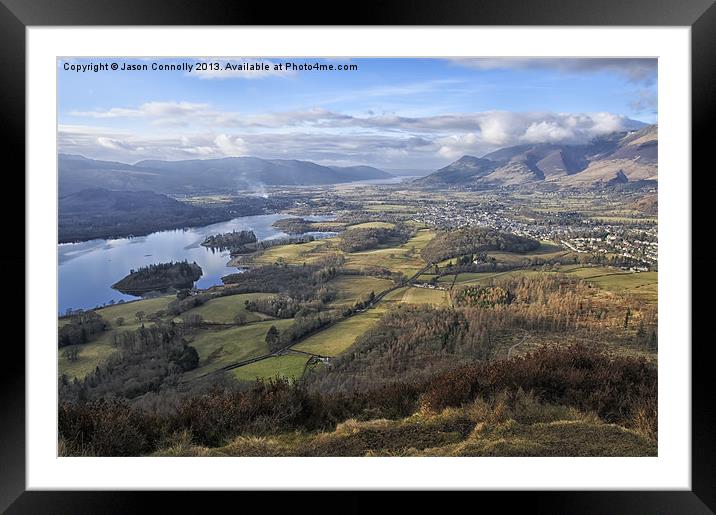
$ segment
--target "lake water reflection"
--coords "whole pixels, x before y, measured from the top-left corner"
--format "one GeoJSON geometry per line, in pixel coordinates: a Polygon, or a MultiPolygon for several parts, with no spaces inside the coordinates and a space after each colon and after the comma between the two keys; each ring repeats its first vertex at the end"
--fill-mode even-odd
{"type": "MultiPolygon", "coordinates": [[[[203,275],[195,285],[200,289],[221,283],[221,277],[238,270],[226,265],[230,258],[228,251],[219,251],[199,245],[208,235],[236,230],[252,230],[260,240],[284,237],[288,235],[271,226],[275,221],[290,216],[283,214],[272,214],[236,218],[229,221],[196,228],[155,232],[146,236],[108,240],[93,240],[85,242],[58,245],[59,281],[58,312],[64,314],[67,309],[88,309],[107,303],[111,300],[135,300],[134,296],[124,294],[112,289],[111,285],[129,273],[130,269],[134,269],[154,263],[182,260],[195,261],[203,270],[203,275]]],[[[310,220],[322,221],[331,220],[332,216],[305,216],[310,220]]],[[[330,236],[334,233],[316,233],[310,233],[317,238],[330,236]]]]}

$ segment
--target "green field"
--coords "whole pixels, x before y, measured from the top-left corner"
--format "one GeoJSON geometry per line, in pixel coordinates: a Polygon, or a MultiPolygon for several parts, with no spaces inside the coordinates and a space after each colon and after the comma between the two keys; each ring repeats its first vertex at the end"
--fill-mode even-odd
{"type": "MultiPolygon", "coordinates": [[[[518,264],[523,262],[528,259],[537,258],[548,260],[563,257],[570,255],[574,255],[574,253],[560,246],[548,241],[542,241],[539,248],[532,252],[524,253],[489,251],[487,253],[488,257],[494,258],[497,262],[501,263],[518,264]]],[[[439,262],[438,265],[442,270],[449,264],[456,265],[458,258],[450,258],[439,262]]]]}
{"type": "Polygon", "coordinates": [[[355,229],[376,228],[384,228],[391,229],[395,227],[395,223],[376,221],[374,222],[369,222],[361,223],[349,226],[348,229],[355,229]]]}
{"type": "Polygon", "coordinates": [[[425,264],[417,254],[413,255],[409,254],[407,250],[397,247],[382,249],[346,254],[346,267],[361,269],[373,267],[379,267],[386,268],[395,272],[401,272],[409,276],[421,269],[425,264]]]}
{"type": "Polygon", "coordinates": [[[356,276],[344,275],[330,281],[327,285],[336,289],[337,297],[331,304],[337,306],[352,306],[358,301],[365,298],[372,291],[376,294],[389,288],[394,284],[391,280],[370,276],[356,276]]]}
{"type": "Polygon", "coordinates": [[[418,251],[422,250],[427,244],[436,234],[434,230],[428,229],[421,229],[407,242],[402,246],[405,248],[410,248],[414,246],[418,251]]]}
{"type": "Polygon", "coordinates": [[[102,308],[95,311],[114,326],[117,318],[122,316],[125,320],[125,323],[130,324],[136,322],[135,314],[139,311],[144,311],[147,316],[161,310],[165,310],[170,302],[176,299],[176,295],[167,295],[159,297],[118,304],[102,308]]]}
{"type": "Polygon", "coordinates": [[[327,356],[335,356],[343,352],[351,346],[357,338],[373,326],[379,320],[384,311],[377,309],[371,309],[341,321],[330,327],[308,338],[294,347],[297,350],[327,356]]]}
{"type": "Polygon", "coordinates": [[[454,280],[456,285],[457,284],[482,281],[502,274],[504,273],[486,272],[482,273],[472,272],[465,272],[457,275],[456,279],[454,275],[449,275],[443,276],[438,279],[438,282],[444,284],[452,284],[454,280]]]}
{"type": "Polygon", "coordinates": [[[658,290],[658,272],[631,272],[605,267],[583,267],[564,269],[567,267],[563,267],[561,271],[581,278],[606,290],[618,293],[627,293],[637,295],[647,300],[651,300],[656,301],[658,290]]]}
{"type": "MultiPolygon", "coordinates": [[[[456,285],[472,283],[485,284],[493,278],[515,276],[532,276],[547,273],[562,273],[582,279],[602,289],[622,294],[626,293],[636,295],[646,301],[656,301],[658,289],[658,272],[629,272],[614,268],[578,265],[563,265],[555,270],[545,271],[546,270],[520,269],[496,273],[469,273],[459,274],[456,285]]],[[[440,277],[439,282],[452,282],[453,275],[440,277]]]]}
{"type": "Polygon", "coordinates": [[[200,358],[199,367],[186,375],[190,377],[199,376],[235,362],[269,353],[265,339],[266,333],[271,326],[275,325],[279,331],[290,325],[294,321],[290,319],[284,319],[253,323],[243,326],[219,330],[204,329],[200,331],[190,344],[196,348],[200,358]]]}
{"type": "Polygon", "coordinates": [[[260,254],[251,257],[251,262],[259,264],[272,264],[281,259],[288,263],[295,264],[309,263],[314,260],[320,258],[324,253],[321,249],[331,247],[338,241],[337,238],[326,238],[305,243],[281,245],[264,250],[260,254]]]}
{"type": "Polygon", "coordinates": [[[58,371],[59,375],[65,374],[69,379],[76,378],[80,379],[94,371],[96,367],[117,350],[103,338],[101,341],[92,342],[84,344],[67,346],[58,350],[58,371]],[[76,349],[80,352],[77,360],[72,362],[62,357],[63,351],[72,349],[76,349]]]}
{"type": "Polygon", "coordinates": [[[289,353],[272,357],[241,367],[232,370],[231,373],[236,379],[244,381],[252,381],[261,378],[267,379],[279,376],[294,379],[298,378],[302,375],[309,356],[297,353],[289,353]]]}
{"type": "Polygon", "coordinates": [[[380,267],[389,269],[396,272],[401,272],[408,276],[412,275],[424,267],[426,263],[422,259],[419,254],[420,251],[435,234],[433,230],[419,230],[416,235],[402,245],[395,247],[378,249],[369,251],[346,254],[346,267],[362,269],[368,267],[380,267]]]}
{"type": "MultiPolygon", "coordinates": [[[[64,374],[71,378],[81,379],[91,372],[117,350],[112,344],[114,333],[140,328],[141,323],[135,318],[135,313],[142,310],[147,315],[166,309],[167,305],[176,298],[173,294],[160,297],[117,304],[96,310],[110,325],[109,329],[101,334],[94,341],[84,344],[64,347],[58,350],[58,375],[64,374]],[[76,348],[79,352],[78,360],[72,362],[61,356],[65,350],[76,348]],[[125,320],[122,326],[117,325],[116,320],[121,317],[125,320]]],[[[67,318],[58,319],[58,328],[68,322],[67,318]]]]}
{"type": "MultiPolygon", "coordinates": [[[[361,269],[372,267],[380,267],[411,275],[426,265],[418,253],[435,234],[432,230],[424,229],[417,231],[416,235],[404,244],[354,253],[344,253],[338,247],[339,238],[328,238],[301,244],[289,244],[270,248],[251,258],[251,263],[262,264],[272,264],[279,260],[294,264],[310,263],[330,253],[344,254],[346,259],[345,268],[361,269]]],[[[370,224],[383,224],[383,222],[370,222],[370,224]]]]}
{"type": "Polygon", "coordinates": [[[391,292],[384,297],[383,298],[380,303],[375,309],[379,310],[382,312],[384,312],[400,303],[403,297],[408,289],[407,287],[401,287],[391,292]]]}
{"type": "Polygon", "coordinates": [[[269,317],[260,313],[249,312],[245,308],[245,301],[265,297],[272,297],[275,295],[263,293],[249,293],[215,298],[198,307],[185,312],[187,314],[197,314],[202,316],[205,321],[217,323],[234,324],[234,317],[239,313],[245,313],[247,322],[269,319],[269,317]]]}
{"type": "Polygon", "coordinates": [[[375,307],[341,321],[325,330],[313,335],[294,347],[297,350],[327,356],[335,356],[343,352],[352,346],[358,337],[374,326],[377,321],[391,308],[400,304],[409,287],[402,287],[387,294],[375,307]]]}
{"type": "Polygon", "coordinates": [[[443,290],[424,288],[412,287],[407,289],[402,298],[402,303],[415,304],[451,305],[447,289],[443,290]]]}
{"type": "Polygon", "coordinates": [[[573,254],[572,252],[558,245],[556,245],[550,242],[543,241],[538,249],[532,252],[522,254],[509,252],[488,252],[488,257],[494,258],[501,263],[520,263],[527,259],[535,258],[539,258],[547,260],[558,258],[573,254]]]}
{"type": "Polygon", "coordinates": [[[321,221],[311,222],[311,223],[319,226],[334,227],[336,232],[346,227],[346,223],[344,222],[333,221],[329,221],[325,220],[327,221],[321,221]]]}

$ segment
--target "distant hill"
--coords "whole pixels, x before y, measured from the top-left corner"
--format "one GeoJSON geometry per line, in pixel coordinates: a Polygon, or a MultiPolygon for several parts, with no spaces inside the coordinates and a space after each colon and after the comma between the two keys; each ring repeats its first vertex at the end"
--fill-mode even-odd
{"type": "Polygon", "coordinates": [[[507,186],[528,186],[543,183],[559,187],[588,187],[622,185],[634,183],[653,184],[658,179],[658,129],[655,124],[636,131],[616,133],[594,139],[586,144],[575,145],[565,144],[531,144],[509,147],[487,154],[481,158],[470,156],[465,156],[425,177],[415,180],[414,184],[421,186],[470,186],[484,188],[507,186]]]}
{"type": "Polygon", "coordinates": [[[79,214],[86,216],[97,214],[104,214],[111,211],[132,212],[149,209],[171,213],[185,213],[192,210],[191,206],[162,194],[158,194],[148,191],[113,191],[101,188],[92,188],[59,198],[59,212],[64,216],[79,214]]]}
{"type": "Polygon", "coordinates": [[[188,193],[227,190],[252,190],[267,186],[294,185],[321,185],[366,180],[391,178],[391,174],[369,166],[329,167],[306,161],[273,159],[269,160],[252,157],[232,157],[217,159],[170,161],[152,160],[141,161],[133,165],[122,163],[96,160],[74,155],[60,154],[58,159],[60,196],[91,188],[103,188],[111,190],[143,190],[164,193],[188,193]]]}
{"type": "Polygon", "coordinates": [[[189,205],[166,196],[148,191],[112,191],[94,187],[59,198],[59,219],[58,226],[60,243],[98,238],[108,238],[144,235],[154,231],[210,224],[228,219],[232,216],[223,210],[217,210],[189,205]]]}
{"type": "Polygon", "coordinates": [[[472,182],[493,172],[498,165],[498,162],[466,155],[451,164],[413,182],[425,185],[457,185],[472,182]]]}

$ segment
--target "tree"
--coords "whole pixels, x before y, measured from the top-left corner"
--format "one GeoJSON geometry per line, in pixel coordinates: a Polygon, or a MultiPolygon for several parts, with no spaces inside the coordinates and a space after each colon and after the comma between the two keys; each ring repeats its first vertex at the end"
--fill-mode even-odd
{"type": "Polygon", "coordinates": [[[279,331],[273,324],[267,332],[265,340],[268,345],[270,351],[274,351],[277,350],[279,343],[279,331]]]}
{"type": "Polygon", "coordinates": [[[486,361],[490,361],[491,358],[496,348],[496,343],[488,329],[485,333],[482,341],[477,353],[480,360],[486,361]]]}
{"type": "Polygon", "coordinates": [[[204,320],[202,315],[198,314],[182,314],[182,320],[186,327],[197,327],[202,324],[204,320]]]}
{"type": "Polygon", "coordinates": [[[136,319],[140,322],[144,319],[145,315],[146,315],[144,311],[140,310],[141,311],[137,311],[135,314],[136,319]]]}
{"type": "Polygon", "coordinates": [[[76,347],[71,349],[66,349],[63,353],[63,357],[68,360],[68,361],[73,362],[77,361],[79,358],[79,351],[76,347]]]}
{"type": "Polygon", "coordinates": [[[77,311],[58,331],[58,346],[63,347],[69,345],[80,344],[88,342],[97,334],[107,329],[108,325],[106,321],[98,314],[93,311],[77,311]]]}
{"type": "Polygon", "coordinates": [[[123,317],[117,317],[115,323],[116,321],[117,326],[121,326],[124,324],[125,320],[123,317]]]}
{"type": "Polygon", "coordinates": [[[246,313],[242,312],[237,313],[235,317],[234,318],[234,323],[239,326],[243,325],[247,322],[247,318],[246,313]]]}
{"type": "Polygon", "coordinates": [[[181,355],[177,361],[177,364],[181,367],[183,371],[187,371],[192,370],[198,367],[199,361],[199,356],[197,350],[192,346],[186,346],[183,351],[181,355]]]}
{"type": "Polygon", "coordinates": [[[646,331],[645,329],[643,320],[640,320],[637,330],[636,335],[638,341],[642,341],[646,336],[646,331]]]}

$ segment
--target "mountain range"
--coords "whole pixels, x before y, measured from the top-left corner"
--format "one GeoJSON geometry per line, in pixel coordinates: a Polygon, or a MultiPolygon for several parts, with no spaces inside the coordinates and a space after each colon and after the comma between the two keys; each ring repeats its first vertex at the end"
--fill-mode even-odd
{"type": "MultiPolygon", "coordinates": [[[[464,187],[482,189],[501,187],[529,187],[544,184],[559,188],[566,187],[585,188],[614,185],[626,187],[658,181],[658,126],[650,125],[636,131],[611,133],[581,144],[549,143],[525,144],[503,148],[479,157],[467,155],[450,164],[411,183],[420,187],[464,187]]],[[[90,159],[79,155],[59,154],[58,159],[60,197],[91,188],[132,191],[148,191],[171,194],[186,194],[232,190],[260,190],[265,186],[297,186],[326,185],[365,180],[393,178],[391,173],[368,166],[341,167],[320,165],[309,161],[244,157],[171,161],[146,160],[131,164],[90,159]]]]}
{"type": "Polygon", "coordinates": [[[133,164],[96,160],[77,155],[59,154],[58,159],[60,197],[89,188],[101,188],[112,190],[148,191],[163,193],[192,193],[206,191],[237,190],[256,190],[264,186],[321,185],[367,180],[392,178],[391,174],[370,166],[335,167],[321,165],[308,161],[273,159],[262,159],[254,157],[230,157],[218,159],[188,160],[175,161],[147,160],[133,164]]]}
{"type": "Polygon", "coordinates": [[[549,184],[559,187],[592,187],[633,183],[658,180],[658,125],[650,125],[637,131],[616,133],[596,138],[585,144],[558,144],[544,143],[520,145],[504,148],[479,157],[466,155],[449,165],[412,182],[416,185],[433,187],[470,186],[478,188],[488,188],[506,186],[531,186],[539,184],[549,184]]]}

